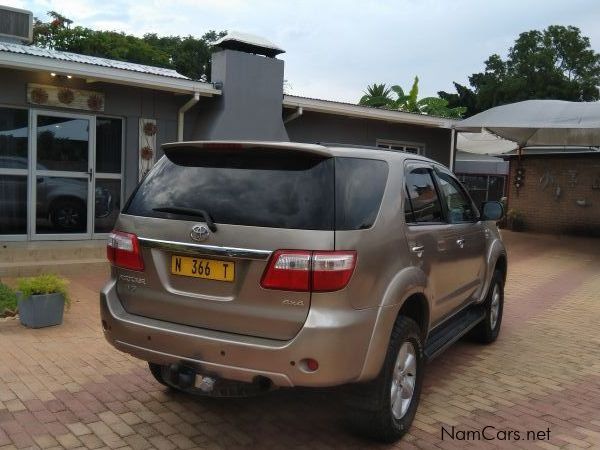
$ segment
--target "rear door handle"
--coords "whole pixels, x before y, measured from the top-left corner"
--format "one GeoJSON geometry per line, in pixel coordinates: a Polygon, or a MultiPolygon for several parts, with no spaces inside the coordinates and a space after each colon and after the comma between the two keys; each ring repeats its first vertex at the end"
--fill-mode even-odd
{"type": "Polygon", "coordinates": [[[463,248],[464,247],[465,239],[461,238],[456,240],[456,244],[461,248],[463,248]]]}
{"type": "Polygon", "coordinates": [[[414,253],[416,253],[418,257],[421,257],[425,247],[424,245],[423,245],[416,244],[411,247],[411,251],[414,253]]]}

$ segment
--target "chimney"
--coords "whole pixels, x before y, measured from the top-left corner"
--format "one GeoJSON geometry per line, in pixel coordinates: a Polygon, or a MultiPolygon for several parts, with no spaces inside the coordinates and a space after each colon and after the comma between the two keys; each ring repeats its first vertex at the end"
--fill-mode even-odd
{"type": "Polygon", "coordinates": [[[238,33],[230,33],[215,43],[219,50],[212,55],[211,81],[222,90],[222,94],[210,112],[204,134],[206,139],[268,140],[289,141],[282,119],[283,84],[284,78],[284,61],[274,58],[285,51],[265,39],[253,35],[238,33]]]}

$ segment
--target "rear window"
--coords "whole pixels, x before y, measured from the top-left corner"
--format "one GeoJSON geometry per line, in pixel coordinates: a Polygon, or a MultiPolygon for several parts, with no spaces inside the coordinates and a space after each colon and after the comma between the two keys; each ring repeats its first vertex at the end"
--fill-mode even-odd
{"type": "Polygon", "coordinates": [[[385,188],[388,172],[388,166],[385,161],[369,159],[351,158],[336,158],[335,170],[336,176],[336,230],[350,230],[365,229],[372,226],[377,216],[385,188]]]}
{"type": "Polygon", "coordinates": [[[263,152],[253,149],[251,153],[236,152],[228,153],[222,150],[218,152],[203,152],[201,157],[196,155],[186,160],[177,160],[177,164],[163,157],[137,190],[126,210],[126,214],[162,218],[185,218],[153,210],[162,207],[179,207],[206,210],[215,223],[281,228],[332,230],[334,223],[334,204],[333,161],[304,154],[296,155],[285,152],[263,152]]]}
{"type": "Polygon", "coordinates": [[[199,209],[208,212],[215,223],[280,228],[318,230],[351,230],[371,227],[377,215],[387,180],[387,164],[383,161],[353,158],[335,158],[325,158],[315,155],[252,149],[249,153],[220,151],[216,152],[188,153],[184,157],[171,155],[174,162],[165,157],[161,159],[135,192],[125,209],[125,213],[139,216],[201,221],[203,219],[156,211],[155,208],[172,207],[199,209]]]}

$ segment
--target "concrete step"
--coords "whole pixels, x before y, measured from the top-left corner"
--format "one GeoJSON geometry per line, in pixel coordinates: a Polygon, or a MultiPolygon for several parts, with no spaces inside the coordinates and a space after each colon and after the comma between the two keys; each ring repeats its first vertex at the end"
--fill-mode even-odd
{"type": "Polygon", "coordinates": [[[33,276],[43,274],[72,275],[98,273],[109,274],[110,266],[105,258],[87,258],[83,259],[72,259],[27,261],[11,262],[0,262],[0,278],[5,277],[11,278],[18,277],[33,276]]]}
{"type": "Polygon", "coordinates": [[[25,263],[30,262],[53,261],[59,263],[63,261],[74,260],[101,259],[106,258],[106,242],[103,240],[88,240],[84,241],[54,241],[32,242],[4,242],[0,243],[0,263],[25,263]]]}

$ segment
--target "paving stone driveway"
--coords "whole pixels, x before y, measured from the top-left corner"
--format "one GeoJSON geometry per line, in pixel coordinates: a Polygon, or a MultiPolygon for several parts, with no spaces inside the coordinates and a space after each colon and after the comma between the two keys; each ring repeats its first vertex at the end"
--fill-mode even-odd
{"type": "MultiPolygon", "coordinates": [[[[145,364],[112,349],[103,339],[98,320],[97,294],[106,274],[91,274],[72,278],[71,288],[74,304],[61,327],[29,331],[13,320],[0,321],[0,448],[24,448],[174,448],[384,448],[351,435],[339,418],[341,411],[337,395],[331,391],[280,391],[251,400],[200,400],[166,390],[149,376],[145,364]]],[[[566,238],[504,233],[509,247],[509,272],[503,329],[497,343],[487,347],[461,341],[429,365],[417,418],[398,448],[600,448],[600,240],[566,238]],[[527,431],[546,432],[550,428],[550,440],[516,440],[514,430],[524,439],[527,431]],[[486,436],[495,440],[464,440],[467,432],[486,428],[486,436]],[[456,439],[449,439],[453,426],[456,439]]]]}

